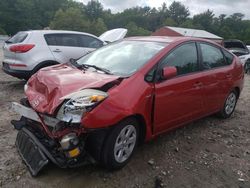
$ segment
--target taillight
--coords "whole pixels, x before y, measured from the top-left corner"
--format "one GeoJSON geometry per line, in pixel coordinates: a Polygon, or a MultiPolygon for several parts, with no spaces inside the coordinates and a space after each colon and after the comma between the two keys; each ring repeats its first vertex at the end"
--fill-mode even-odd
{"type": "Polygon", "coordinates": [[[22,44],[20,45],[13,45],[10,47],[10,51],[12,52],[19,53],[23,53],[27,52],[32,49],[35,45],[33,44],[22,44]]]}

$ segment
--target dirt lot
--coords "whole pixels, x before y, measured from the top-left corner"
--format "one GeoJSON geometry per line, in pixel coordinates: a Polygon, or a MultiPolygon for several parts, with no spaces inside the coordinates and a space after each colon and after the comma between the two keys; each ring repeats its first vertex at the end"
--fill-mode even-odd
{"type": "MultiPolygon", "coordinates": [[[[17,119],[18,117],[15,113],[11,112],[10,105],[10,101],[18,101],[23,95],[23,87],[25,82],[16,79],[6,75],[0,70],[0,177],[0,187],[71,187],[174,187],[250,187],[250,84],[250,76],[246,76],[244,90],[240,98],[235,112],[231,118],[227,120],[221,120],[214,116],[203,119],[184,127],[164,135],[149,143],[147,143],[139,147],[129,164],[121,170],[114,172],[109,172],[97,166],[92,165],[74,169],[61,169],[51,164],[36,178],[32,178],[18,155],[14,144],[17,133],[10,124],[10,119],[17,119]]],[[[1,51],[0,53],[0,62],[1,60],[1,51]]]]}

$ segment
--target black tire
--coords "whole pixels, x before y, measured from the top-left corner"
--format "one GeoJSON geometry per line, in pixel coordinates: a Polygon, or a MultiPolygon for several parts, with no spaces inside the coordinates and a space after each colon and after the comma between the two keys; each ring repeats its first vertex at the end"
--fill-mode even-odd
{"type": "MultiPolygon", "coordinates": [[[[102,151],[102,155],[101,162],[103,166],[110,170],[120,169],[121,168],[126,165],[131,158],[134,152],[136,147],[137,147],[139,134],[138,124],[135,118],[128,118],[117,124],[116,126],[111,132],[108,136],[104,144],[103,150],[102,151]],[[117,150],[120,146],[115,148],[115,144],[120,145],[119,142],[124,143],[121,139],[121,135],[124,133],[130,133],[125,131],[128,131],[126,130],[134,131],[135,129],[135,133],[131,134],[128,139],[132,138],[134,139],[133,135],[135,134],[135,142],[133,147],[133,145],[127,146],[123,146],[123,149],[121,148],[118,152],[117,150]],[[126,147],[128,151],[129,155],[127,155],[125,149],[126,147]],[[117,157],[120,152],[122,155],[121,157],[117,157]],[[117,151],[116,155],[115,151],[117,151]],[[121,161],[117,160],[121,159],[121,161]],[[130,149],[127,148],[131,147],[130,149]]],[[[123,144],[126,145],[126,144],[127,143],[123,144]]]]}
{"type": "Polygon", "coordinates": [[[219,113],[219,115],[220,117],[225,119],[230,117],[233,113],[235,109],[237,103],[238,97],[238,93],[234,90],[230,92],[226,98],[224,104],[223,108],[219,113]]]}

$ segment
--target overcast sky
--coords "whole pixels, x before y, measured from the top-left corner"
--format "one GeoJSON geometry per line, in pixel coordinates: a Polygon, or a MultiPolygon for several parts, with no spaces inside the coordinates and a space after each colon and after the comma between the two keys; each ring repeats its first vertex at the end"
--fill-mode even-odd
{"type": "MultiPolygon", "coordinates": [[[[238,12],[245,14],[245,18],[250,19],[250,0],[178,0],[182,3],[187,7],[189,8],[191,15],[192,15],[203,12],[209,9],[214,11],[215,15],[225,14],[229,15],[238,12]]],[[[146,6],[155,7],[157,8],[161,6],[163,2],[166,2],[168,7],[173,1],[174,0],[99,0],[105,8],[109,8],[113,13],[118,12],[124,10],[124,9],[136,6],[146,6]]],[[[77,0],[86,4],[89,0],[77,0]]]]}

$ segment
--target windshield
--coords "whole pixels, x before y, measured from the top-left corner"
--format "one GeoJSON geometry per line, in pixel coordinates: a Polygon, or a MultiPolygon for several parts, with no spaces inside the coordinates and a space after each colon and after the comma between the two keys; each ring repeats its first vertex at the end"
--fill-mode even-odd
{"type": "Polygon", "coordinates": [[[109,71],[109,73],[125,77],[129,76],[136,72],[140,68],[162,49],[168,44],[166,43],[153,42],[141,41],[125,41],[127,40],[114,43],[110,44],[95,51],[79,59],[77,62],[80,65],[93,65],[103,69],[109,71]]]}

